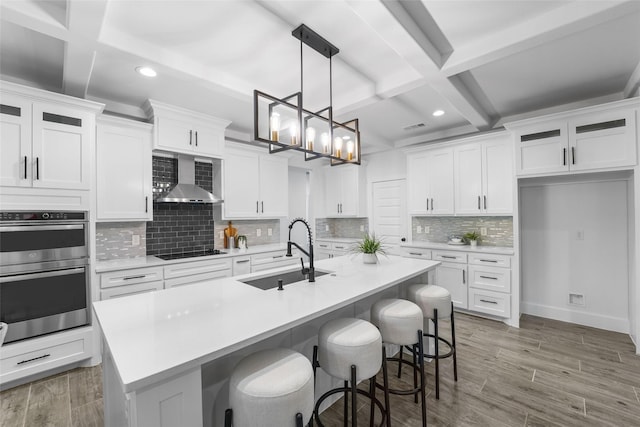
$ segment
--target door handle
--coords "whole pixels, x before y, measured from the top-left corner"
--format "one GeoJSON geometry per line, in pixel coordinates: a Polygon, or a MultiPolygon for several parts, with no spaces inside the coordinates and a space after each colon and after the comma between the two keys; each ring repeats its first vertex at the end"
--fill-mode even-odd
{"type": "Polygon", "coordinates": [[[481,208],[481,198],[482,197],[478,196],[478,210],[482,209],[481,208]]]}
{"type": "Polygon", "coordinates": [[[259,201],[256,201],[256,213],[259,213],[259,201]]]}
{"type": "Polygon", "coordinates": [[[189,145],[192,145],[193,132],[191,129],[189,132],[189,145]]]}
{"type": "Polygon", "coordinates": [[[262,201],[261,204],[261,213],[264,213],[264,201],[262,201]]]}
{"type": "Polygon", "coordinates": [[[486,279],[498,280],[498,278],[489,276],[485,276],[481,275],[480,277],[486,279]]]}
{"type": "Polygon", "coordinates": [[[27,164],[28,160],[27,156],[24,156],[24,179],[27,179],[27,164]]]}
{"type": "Polygon", "coordinates": [[[198,133],[199,132],[195,131],[195,145],[197,148],[198,144],[198,133]]]}
{"type": "Polygon", "coordinates": [[[481,302],[493,304],[497,304],[497,302],[496,301],[492,301],[488,300],[480,299],[481,302]]]}
{"type": "Polygon", "coordinates": [[[499,262],[496,260],[482,259],[478,260],[482,262],[488,262],[495,263],[499,262]]]}
{"type": "Polygon", "coordinates": [[[572,155],[572,164],[574,165],[576,164],[575,147],[571,147],[572,155]]]}
{"type": "Polygon", "coordinates": [[[148,213],[148,196],[145,196],[145,213],[148,213]]]}
{"type": "Polygon", "coordinates": [[[487,195],[483,196],[484,204],[484,208],[486,211],[487,207],[487,196],[485,196],[487,195]]]}
{"type": "Polygon", "coordinates": [[[426,201],[426,210],[429,211],[429,198],[427,198],[426,201]]]}
{"type": "Polygon", "coordinates": [[[563,166],[567,165],[566,164],[566,153],[567,149],[565,148],[563,148],[563,166]]]}
{"type": "Polygon", "coordinates": [[[36,157],[36,180],[39,180],[39,157],[36,157]]]}
{"type": "Polygon", "coordinates": [[[456,257],[454,256],[441,255],[442,258],[449,259],[456,259],[456,257]]]}
{"type": "Polygon", "coordinates": [[[435,210],[434,209],[434,205],[433,198],[431,198],[431,211],[435,210]]]}
{"type": "Polygon", "coordinates": [[[466,284],[466,271],[464,270],[462,270],[462,283],[465,284],[466,284]]]}

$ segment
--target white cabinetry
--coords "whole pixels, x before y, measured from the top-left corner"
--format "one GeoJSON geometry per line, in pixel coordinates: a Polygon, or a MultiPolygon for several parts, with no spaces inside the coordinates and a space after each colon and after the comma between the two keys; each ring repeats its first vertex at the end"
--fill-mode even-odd
{"type": "Polygon", "coordinates": [[[242,150],[228,149],[225,157],[224,176],[224,216],[229,219],[240,218],[253,218],[284,217],[288,216],[288,159],[266,154],[262,154],[250,149],[242,150]]]}
{"type": "Polygon", "coordinates": [[[103,115],[98,118],[96,147],[97,201],[97,220],[118,221],[130,221],[134,220],[147,221],[153,220],[152,203],[152,155],[151,151],[152,129],[151,125],[103,115]]]}
{"type": "Polygon", "coordinates": [[[455,199],[455,214],[482,214],[500,215],[502,214],[511,215],[513,211],[513,155],[511,139],[507,133],[480,138],[472,142],[454,147],[455,199]]]}
{"type": "Polygon", "coordinates": [[[327,217],[361,217],[366,215],[366,192],[365,171],[364,166],[348,165],[329,167],[324,167],[325,187],[325,208],[327,217]]]}
{"type": "Polygon", "coordinates": [[[102,105],[69,97],[53,94],[3,82],[0,115],[0,131],[2,142],[0,149],[0,182],[1,186],[75,190],[88,190],[90,185],[91,156],[95,125],[95,114],[102,109],[102,105]]]}
{"type": "Polygon", "coordinates": [[[408,210],[410,215],[446,215],[454,213],[453,153],[452,148],[443,148],[411,152],[407,158],[408,196],[408,210]]]}
{"type": "Polygon", "coordinates": [[[433,251],[432,254],[433,259],[442,262],[436,269],[436,276],[435,280],[437,285],[447,289],[451,294],[452,300],[454,307],[466,309],[468,306],[468,291],[467,287],[468,283],[467,270],[467,254],[459,252],[433,251]]]}
{"type": "Polygon", "coordinates": [[[322,240],[318,239],[314,247],[314,254],[316,260],[327,259],[348,254],[349,250],[353,245],[353,243],[343,242],[333,242],[329,240],[322,240]]]}
{"type": "Polygon", "coordinates": [[[180,263],[173,263],[164,266],[164,285],[165,289],[177,286],[187,285],[203,281],[226,277],[231,277],[232,273],[232,262],[231,258],[222,258],[220,259],[210,259],[180,263]]]}
{"type": "Polygon", "coordinates": [[[253,273],[269,269],[283,267],[293,265],[300,265],[300,254],[296,251],[292,253],[292,257],[286,257],[286,250],[280,250],[278,251],[274,251],[251,255],[251,273],[253,273]]]}
{"type": "Polygon", "coordinates": [[[229,121],[210,116],[197,112],[166,104],[153,100],[148,100],[145,106],[148,115],[153,116],[155,137],[153,148],[159,150],[211,157],[222,157],[224,153],[224,136],[225,128],[231,123],[229,121]]]}
{"type": "Polygon", "coordinates": [[[519,176],[554,174],[633,166],[637,164],[636,141],[636,127],[638,99],[631,99],[593,107],[507,124],[505,126],[514,132],[516,147],[516,171],[519,176]]]}
{"type": "Polygon", "coordinates": [[[163,289],[163,271],[162,267],[152,267],[148,268],[141,268],[115,271],[102,273],[99,275],[100,285],[100,299],[102,300],[154,291],[163,289]]]}

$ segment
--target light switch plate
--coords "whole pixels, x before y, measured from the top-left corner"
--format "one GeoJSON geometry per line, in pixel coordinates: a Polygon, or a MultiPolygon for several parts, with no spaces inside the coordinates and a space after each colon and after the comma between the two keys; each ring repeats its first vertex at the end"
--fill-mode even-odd
{"type": "Polygon", "coordinates": [[[422,234],[422,226],[418,225],[416,228],[416,233],[420,234],[421,232],[422,234]]]}
{"type": "Polygon", "coordinates": [[[221,231],[219,233],[219,238],[222,239],[224,238],[224,233],[225,232],[221,231]]]}
{"type": "Polygon", "coordinates": [[[268,236],[272,236],[273,233],[272,228],[268,228],[267,230],[267,234],[268,236]]]}
{"type": "Polygon", "coordinates": [[[481,227],[480,229],[480,233],[482,236],[486,236],[487,234],[487,228],[485,227],[481,227]]]}
{"type": "Polygon", "coordinates": [[[256,235],[257,237],[261,237],[262,233],[262,230],[258,228],[257,230],[256,228],[256,235]]]}
{"type": "Polygon", "coordinates": [[[429,234],[430,232],[430,228],[429,226],[425,226],[424,228],[424,232],[425,234],[429,234]]]}
{"type": "Polygon", "coordinates": [[[132,243],[131,241],[132,246],[139,246],[140,244],[140,235],[136,234],[133,234],[132,237],[132,243]]]}
{"type": "Polygon", "coordinates": [[[364,232],[364,225],[360,225],[360,231],[363,232],[364,232]]]}

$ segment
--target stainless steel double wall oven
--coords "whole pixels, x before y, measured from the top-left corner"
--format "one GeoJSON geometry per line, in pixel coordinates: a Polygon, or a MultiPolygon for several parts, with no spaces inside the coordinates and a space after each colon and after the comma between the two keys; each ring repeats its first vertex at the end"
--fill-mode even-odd
{"type": "Polygon", "coordinates": [[[90,318],[88,309],[90,305],[88,255],[88,220],[86,212],[34,212],[13,211],[0,213],[0,321],[9,324],[5,343],[21,340],[88,324],[90,318]]]}

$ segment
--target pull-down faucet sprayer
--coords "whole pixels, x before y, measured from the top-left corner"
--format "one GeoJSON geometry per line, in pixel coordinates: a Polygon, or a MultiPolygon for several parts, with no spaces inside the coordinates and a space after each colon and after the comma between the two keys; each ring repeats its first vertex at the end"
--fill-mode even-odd
{"type": "Polygon", "coordinates": [[[302,269],[302,274],[308,275],[309,282],[315,282],[315,277],[314,260],[312,238],[312,233],[309,224],[302,218],[295,218],[289,225],[289,233],[287,245],[287,250],[286,257],[292,257],[292,253],[291,251],[292,245],[298,248],[304,254],[309,257],[310,263],[309,269],[304,267],[304,261],[301,257],[302,269]],[[300,222],[306,226],[308,234],[309,244],[309,252],[306,251],[296,243],[291,241],[291,231],[295,223],[300,222]]]}

